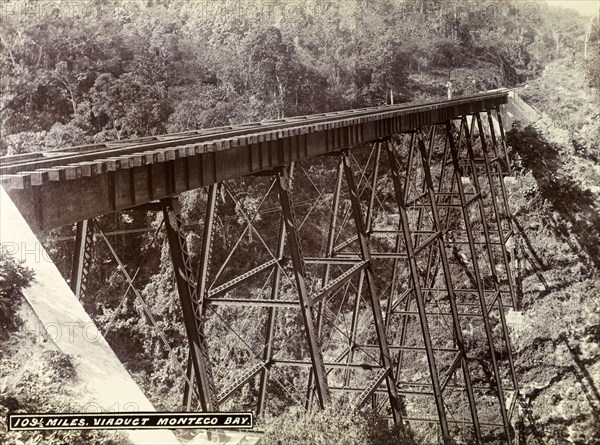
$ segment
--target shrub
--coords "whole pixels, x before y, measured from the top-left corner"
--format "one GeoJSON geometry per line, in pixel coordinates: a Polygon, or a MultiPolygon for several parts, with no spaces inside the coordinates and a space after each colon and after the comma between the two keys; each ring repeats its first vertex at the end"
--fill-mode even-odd
{"type": "Polygon", "coordinates": [[[33,278],[33,272],[14,260],[11,255],[0,249],[0,340],[5,339],[9,334],[20,326],[21,322],[18,316],[17,311],[21,301],[22,295],[21,290],[27,287],[33,278]]]}
{"type": "Polygon", "coordinates": [[[264,445],[302,445],[306,444],[321,445],[337,444],[344,445],[385,445],[389,444],[402,445],[411,445],[416,443],[409,432],[405,431],[401,425],[390,427],[385,419],[371,414],[358,412],[347,406],[340,403],[331,403],[327,408],[309,413],[297,410],[291,410],[280,416],[267,422],[263,439],[264,445]]]}

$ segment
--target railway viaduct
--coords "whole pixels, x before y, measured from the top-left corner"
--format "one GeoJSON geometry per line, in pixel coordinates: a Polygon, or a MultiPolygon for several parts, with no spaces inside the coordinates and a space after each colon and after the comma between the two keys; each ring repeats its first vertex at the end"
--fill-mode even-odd
{"type": "Polygon", "coordinates": [[[268,412],[271,387],[279,384],[293,402],[307,409],[317,409],[339,400],[355,410],[367,405],[391,422],[417,425],[441,442],[469,439],[481,444],[491,436],[512,444],[518,389],[505,313],[516,305],[512,271],[514,235],[504,180],[510,173],[502,116],[510,98],[505,90],[432,103],[392,105],[328,113],[11,156],[0,159],[1,183],[31,229],[39,235],[63,226],[76,227],[73,267],[70,286],[75,296],[83,297],[95,241],[106,242],[133,289],[134,281],[95,219],[111,213],[140,210],[160,213],[167,238],[189,346],[183,398],[186,409],[216,412],[248,385],[255,387],[254,410],[258,415],[268,412]],[[211,358],[211,349],[220,339],[211,337],[205,320],[227,307],[259,323],[262,336],[259,340],[235,333],[247,350],[244,367],[224,372],[211,358]],[[186,237],[191,223],[182,219],[178,196],[199,188],[207,199],[201,220],[201,249],[192,262],[186,237]],[[236,208],[239,229],[224,232],[219,211],[228,205],[236,208]],[[249,183],[264,191],[252,208],[244,198],[244,186],[249,183]],[[281,329],[282,320],[298,319],[298,331],[292,334],[281,329]],[[294,371],[295,386],[286,380],[285,369],[294,371]],[[236,276],[242,257],[247,271],[236,276]]]}

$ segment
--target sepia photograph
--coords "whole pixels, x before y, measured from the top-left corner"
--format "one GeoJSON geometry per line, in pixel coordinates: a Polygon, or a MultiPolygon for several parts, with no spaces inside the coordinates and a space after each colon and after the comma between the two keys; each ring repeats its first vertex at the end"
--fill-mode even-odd
{"type": "Polygon", "coordinates": [[[0,445],[600,445],[600,0],[0,0],[0,445]]]}

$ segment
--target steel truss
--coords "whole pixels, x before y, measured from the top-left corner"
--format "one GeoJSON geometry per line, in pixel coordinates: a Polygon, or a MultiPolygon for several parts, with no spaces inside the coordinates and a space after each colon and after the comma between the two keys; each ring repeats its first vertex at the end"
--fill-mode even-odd
{"type": "MultiPolygon", "coordinates": [[[[183,404],[189,409],[213,410],[226,407],[236,395],[236,409],[254,407],[259,416],[269,411],[271,398],[285,404],[294,403],[308,410],[325,406],[335,400],[359,409],[370,402],[371,409],[397,422],[419,423],[424,437],[482,443],[491,435],[512,444],[514,435],[511,419],[519,393],[505,317],[506,306],[515,306],[515,292],[511,269],[512,223],[503,178],[510,171],[500,112],[495,109],[413,131],[243,178],[212,185],[207,190],[200,253],[189,256],[184,225],[175,198],[160,201],[190,347],[183,404]],[[242,329],[227,323],[233,316],[247,321],[242,329]]],[[[78,225],[73,287],[82,286],[85,278],[83,256],[88,248],[86,229],[78,225]]]]}

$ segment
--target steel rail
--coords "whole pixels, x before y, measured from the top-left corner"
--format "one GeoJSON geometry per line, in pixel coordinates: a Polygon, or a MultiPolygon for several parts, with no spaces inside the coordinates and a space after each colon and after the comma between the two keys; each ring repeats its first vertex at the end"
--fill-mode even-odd
{"type": "MultiPolygon", "coordinates": [[[[294,117],[272,121],[234,125],[194,131],[133,139],[122,141],[55,149],[39,152],[0,157],[0,174],[12,174],[25,171],[99,159],[141,153],[152,150],[177,147],[183,145],[213,142],[219,140],[256,134],[258,130],[263,133],[292,128],[308,129],[311,125],[331,123],[359,118],[364,118],[368,120],[395,116],[417,111],[428,111],[450,105],[458,105],[481,99],[489,99],[506,97],[508,93],[504,92],[482,93],[450,100],[400,104],[356,109],[294,117]]],[[[220,151],[213,146],[206,151],[220,151]]]]}

